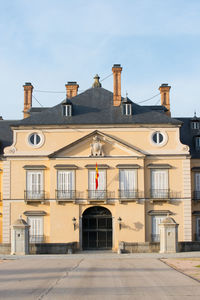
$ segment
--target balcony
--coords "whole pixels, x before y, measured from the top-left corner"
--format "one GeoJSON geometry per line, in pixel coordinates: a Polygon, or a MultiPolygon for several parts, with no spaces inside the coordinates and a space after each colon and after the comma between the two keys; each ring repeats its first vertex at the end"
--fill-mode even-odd
{"type": "Polygon", "coordinates": [[[160,242],[160,234],[151,234],[151,242],[160,242]]]}
{"type": "Polygon", "coordinates": [[[193,200],[198,201],[200,200],[200,191],[193,191],[193,196],[192,194],[193,200]]]}
{"type": "Polygon", "coordinates": [[[46,197],[46,192],[42,190],[43,191],[33,191],[25,190],[24,193],[24,199],[26,203],[31,202],[39,202],[44,203],[44,202],[46,198],[45,195],[46,197]]]}
{"type": "Polygon", "coordinates": [[[180,192],[176,192],[172,191],[169,189],[151,189],[149,192],[148,198],[152,199],[151,200],[151,202],[166,202],[170,201],[170,200],[175,198],[179,198],[181,197],[181,193],[180,192]]]}
{"type": "Polygon", "coordinates": [[[32,244],[37,243],[44,243],[45,242],[44,235],[29,235],[29,243],[34,243],[32,244]]]}
{"type": "Polygon", "coordinates": [[[144,193],[141,192],[137,190],[119,190],[118,193],[119,202],[128,201],[135,201],[137,202],[139,198],[144,198],[144,193]]]}
{"type": "Polygon", "coordinates": [[[74,190],[57,190],[55,191],[56,197],[56,201],[59,202],[71,202],[72,200],[74,203],[77,197],[77,192],[74,190]]]}
{"type": "Polygon", "coordinates": [[[105,190],[88,190],[87,193],[87,197],[89,201],[101,201],[106,203],[108,201],[106,200],[114,197],[114,192],[112,192],[105,190]]]}

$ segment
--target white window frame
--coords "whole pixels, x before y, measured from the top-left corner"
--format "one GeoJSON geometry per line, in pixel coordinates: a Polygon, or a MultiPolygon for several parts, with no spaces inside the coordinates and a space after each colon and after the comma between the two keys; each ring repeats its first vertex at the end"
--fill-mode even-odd
{"type": "Polygon", "coordinates": [[[169,173],[167,169],[151,169],[151,197],[154,198],[168,198],[169,194],[169,173]]]}
{"type": "Polygon", "coordinates": [[[57,173],[57,198],[60,199],[73,199],[75,196],[75,171],[73,170],[58,170],[57,173]],[[68,182],[66,181],[69,180],[68,182]]]}
{"type": "Polygon", "coordinates": [[[44,137],[43,133],[40,131],[31,131],[33,132],[29,132],[27,136],[27,144],[33,148],[40,148],[44,143],[45,138],[44,137]],[[40,138],[40,142],[38,143],[36,143],[36,136],[39,136],[40,138]],[[32,135],[34,135],[34,143],[32,143],[30,139],[31,139],[32,135]]]}
{"type": "Polygon", "coordinates": [[[120,198],[136,198],[137,196],[137,170],[135,169],[120,169],[119,172],[119,182],[120,198]],[[134,181],[130,182],[131,179],[131,175],[133,180],[134,181]],[[131,174],[132,172],[132,175],[131,174]]]}
{"type": "Polygon", "coordinates": [[[66,104],[67,105],[63,105],[63,112],[64,116],[72,116],[72,105],[66,104]]]}
{"type": "Polygon", "coordinates": [[[29,242],[32,243],[40,243],[44,242],[44,220],[43,216],[28,216],[27,218],[27,222],[30,226],[29,233],[29,242]]]}
{"type": "Polygon", "coordinates": [[[123,114],[126,115],[132,115],[132,105],[129,103],[124,103],[123,106],[123,114]]]}
{"type": "Polygon", "coordinates": [[[88,192],[89,190],[88,197],[91,199],[103,199],[107,198],[107,189],[106,191],[107,185],[107,174],[105,169],[98,169],[99,176],[98,179],[98,187],[96,191],[96,182],[95,178],[96,174],[96,170],[95,169],[91,169],[89,170],[88,171],[88,192]]]}
{"type": "Polygon", "coordinates": [[[29,199],[42,199],[44,196],[44,171],[42,170],[27,170],[26,175],[26,198],[29,199]],[[34,177],[35,174],[35,179],[34,177]]]}
{"type": "Polygon", "coordinates": [[[199,122],[197,121],[191,121],[191,128],[194,129],[199,129],[199,122]]]}

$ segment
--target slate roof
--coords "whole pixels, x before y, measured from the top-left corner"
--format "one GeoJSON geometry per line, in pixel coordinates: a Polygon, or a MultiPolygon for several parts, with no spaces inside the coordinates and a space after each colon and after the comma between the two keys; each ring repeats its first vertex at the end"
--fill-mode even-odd
{"type": "Polygon", "coordinates": [[[32,107],[32,108],[27,111],[31,114],[29,115],[32,115],[36,113],[44,111],[50,108],[48,107],[32,107]]]}
{"type": "MultiPolygon", "coordinates": [[[[184,123],[180,129],[180,139],[182,143],[188,145],[190,148],[190,153],[192,158],[200,158],[200,152],[196,151],[195,148],[195,136],[200,136],[200,129],[192,129],[191,126],[191,121],[195,119],[194,118],[185,117],[187,118],[178,118],[180,117],[176,118],[184,123]]],[[[200,120],[198,117],[197,119],[200,121],[200,120]]]]}
{"type": "Polygon", "coordinates": [[[194,146],[194,135],[200,135],[200,130],[192,130],[190,124],[191,118],[171,118],[164,114],[166,108],[160,105],[156,106],[144,106],[136,104],[132,101],[132,116],[127,116],[122,114],[122,107],[113,107],[113,93],[103,88],[91,88],[71,99],[72,107],[72,117],[67,117],[63,115],[63,105],[66,100],[62,101],[57,105],[51,108],[46,107],[42,108],[34,107],[30,109],[31,117],[21,120],[0,120],[0,156],[3,152],[3,148],[12,144],[12,138],[13,140],[12,132],[10,128],[11,125],[17,126],[21,125],[25,126],[34,125],[66,125],[97,124],[105,124],[109,125],[122,124],[168,124],[179,125],[183,124],[180,130],[181,142],[190,146],[192,157],[200,158],[200,153],[196,152],[194,146]]]}
{"type": "Polygon", "coordinates": [[[19,121],[13,120],[0,120],[0,156],[3,152],[3,149],[6,147],[11,145],[12,144],[13,136],[12,130],[10,129],[10,125],[15,124],[17,125],[19,121]]]}
{"type": "Polygon", "coordinates": [[[132,116],[127,116],[122,114],[122,108],[113,106],[113,93],[109,91],[102,88],[90,88],[84,92],[70,99],[72,103],[72,117],[67,117],[63,115],[63,101],[59,104],[53,107],[34,114],[28,118],[24,119],[20,122],[20,125],[60,125],[69,124],[78,125],[85,124],[83,125],[92,124],[113,124],[169,124],[180,125],[181,121],[171,118],[164,114],[151,109],[146,106],[141,106],[132,102],[132,116]]]}

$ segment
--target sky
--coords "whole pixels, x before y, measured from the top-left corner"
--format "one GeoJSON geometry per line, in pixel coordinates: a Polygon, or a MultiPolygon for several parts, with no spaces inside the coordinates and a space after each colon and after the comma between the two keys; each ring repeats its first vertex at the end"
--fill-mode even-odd
{"type": "MultiPolygon", "coordinates": [[[[34,87],[33,94],[33,106],[40,106],[37,101],[44,106],[51,107],[62,101],[66,96],[65,84],[69,81],[78,81],[80,93],[92,86],[94,74],[99,74],[101,80],[112,74],[112,64],[122,64],[122,96],[127,95],[132,101],[137,103],[157,95],[159,86],[163,83],[168,83],[171,87],[170,95],[171,99],[171,111],[173,117],[192,117],[195,111],[200,117],[200,0],[72,0],[36,0],[32,1],[22,0],[14,0],[10,1],[0,0],[0,115],[5,119],[21,119],[23,115],[23,86],[25,82],[31,82],[34,87]],[[54,91],[59,93],[37,92],[42,91],[54,91]]],[[[113,78],[111,76],[101,82],[104,88],[113,91],[113,78]]],[[[149,101],[143,103],[146,105],[161,104],[159,95],[149,101]]]]}

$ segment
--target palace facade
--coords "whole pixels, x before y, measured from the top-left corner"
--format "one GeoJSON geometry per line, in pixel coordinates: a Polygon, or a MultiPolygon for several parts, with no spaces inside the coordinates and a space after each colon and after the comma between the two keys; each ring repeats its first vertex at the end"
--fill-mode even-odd
{"type": "Polygon", "coordinates": [[[200,120],[195,116],[191,118],[172,118],[170,111],[170,87],[167,83],[160,86],[161,104],[156,106],[144,106],[136,104],[127,97],[121,97],[121,75],[122,69],[119,64],[112,67],[114,87],[113,92],[103,89],[97,75],[92,87],[78,95],[78,83],[69,81],[66,85],[66,99],[52,108],[32,108],[32,97],[33,87],[31,83],[24,83],[24,119],[16,121],[0,120],[0,148],[1,152],[0,167],[1,192],[0,211],[0,243],[11,243],[11,226],[20,216],[30,224],[30,243],[64,243],[77,242],[79,249],[108,249],[117,250],[120,241],[134,243],[159,242],[159,224],[169,214],[178,224],[178,241],[200,241],[200,120]],[[96,190],[96,164],[98,171],[98,187],[96,190]]]}

